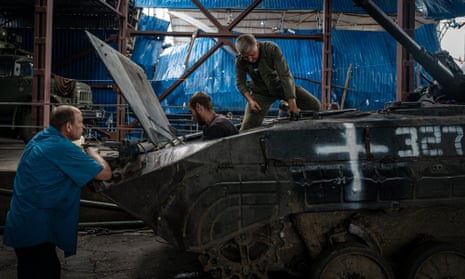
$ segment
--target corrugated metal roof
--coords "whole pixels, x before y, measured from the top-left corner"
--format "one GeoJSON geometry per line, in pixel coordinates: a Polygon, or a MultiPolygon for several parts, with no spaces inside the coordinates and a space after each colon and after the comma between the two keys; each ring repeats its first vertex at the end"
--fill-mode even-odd
{"type": "MultiPolygon", "coordinates": [[[[416,0],[416,6],[428,16],[435,19],[447,19],[465,15],[465,0],[416,0]]],[[[270,0],[263,0],[256,8],[256,10],[322,10],[323,0],[292,1],[270,0]]],[[[198,7],[189,0],[135,0],[135,6],[143,8],[147,7],[152,8],[189,9],[197,9],[198,7]]],[[[208,9],[245,9],[254,1],[232,0],[206,0],[199,2],[208,9]]],[[[332,0],[332,7],[334,12],[343,12],[364,13],[364,11],[354,5],[354,2],[350,0],[332,0]]],[[[375,3],[387,13],[394,13],[397,9],[397,1],[387,0],[374,0],[375,3]]]]}
{"type": "MultiPolygon", "coordinates": [[[[280,1],[263,1],[258,7],[247,13],[247,15],[238,22],[235,21],[252,2],[241,2],[242,8],[231,8],[237,2],[202,1],[201,5],[205,7],[212,6],[208,11],[209,15],[225,28],[238,33],[258,33],[279,34],[289,31],[293,32],[301,30],[321,30],[323,22],[322,1],[294,1],[289,3],[280,1]],[[232,22],[236,24],[232,27],[228,27],[232,22]]],[[[195,7],[185,8],[187,4],[181,1],[160,1],[162,8],[166,5],[171,24],[171,31],[176,32],[184,32],[193,33],[199,30],[212,33],[219,32],[217,23],[212,21],[205,11],[195,7]]],[[[384,30],[377,23],[360,8],[354,6],[354,2],[346,0],[347,1],[333,1],[332,29],[343,30],[384,30]]],[[[380,7],[387,12],[395,19],[396,5],[394,1],[378,1],[380,7]]],[[[415,24],[417,28],[425,24],[435,23],[431,19],[427,19],[421,12],[417,11],[415,18],[415,24]]],[[[173,37],[174,43],[185,43],[189,41],[189,37],[173,37]]],[[[189,1],[189,6],[193,4],[189,1]]]]}
{"type": "MultiPolygon", "coordinates": [[[[322,10],[323,6],[323,0],[292,1],[272,0],[263,0],[255,9],[274,10],[322,10]]],[[[197,9],[198,7],[190,0],[135,0],[135,7],[148,8],[152,7],[176,9],[197,9]]],[[[232,9],[244,9],[251,5],[254,1],[234,0],[204,0],[199,2],[207,9],[223,9],[227,8],[232,9]]],[[[355,6],[352,1],[346,0],[333,0],[332,6],[334,11],[355,12],[362,12],[364,11],[355,6]]],[[[387,12],[394,12],[396,9],[396,2],[389,0],[375,0],[376,3],[387,12]]]]}
{"type": "MultiPolygon", "coordinates": [[[[263,0],[255,9],[285,9],[314,10],[322,6],[322,1],[309,0],[307,1],[295,1],[263,0]]],[[[190,0],[135,0],[135,6],[144,8],[151,7],[163,8],[182,9],[197,9],[198,7],[190,0]]],[[[235,9],[243,9],[248,7],[254,1],[234,0],[227,0],[223,1],[213,0],[199,1],[206,9],[222,9],[226,8],[235,9]]]]}

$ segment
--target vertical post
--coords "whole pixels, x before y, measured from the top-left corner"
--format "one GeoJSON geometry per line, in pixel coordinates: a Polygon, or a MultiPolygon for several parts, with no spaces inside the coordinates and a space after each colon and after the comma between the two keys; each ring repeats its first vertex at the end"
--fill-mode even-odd
{"type": "Polygon", "coordinates": [[[323,15],[323,32],[322,59],[323,57],[322,66],[322,101],[321,99],[322,106],[322,110],[328,110],[330,105],[331,81],[331,39],[332,17],[332,0],[324,0],[323,15]]]}
{"type": "MultiPolygon", "coordinates": [[[[53,15],[53,0],[35,0],[34,29],[33,66],[32,102],[36,104],[40,103],[44,104],[40,107],[34,104],[32,107],[32,125],[37,126],[47,127],[49,123],[50,113],[50,89],[51,67],[52,37],[53,15]]],[[[38,128],[32,129],[33,134],[37,132],[38,128]]]]}
{"type": "MultiPolygon", "coordinates": [[[[408,94],[414,91],[414,61],[412,55],[408,53],[406,49],[399,43],[397,43],[397,54],[396,71],[397,75],[396,92],[396,101],[405,101],[408,94]]],[[[398,26],[405,31],[410,37],[414,38],[415,24],[415,0],[398,0],[397,5],[398,14],[397,15],[398,26]]]]}
{"type": "MultiPolygon", "coordinates": [[[[128,0],[121,0],[119,10],[122,16],[119,20],[120,28],[119,26],[118,43],[118,48],[119,52],[125,55],[127,51],[127,44],[128,42],[127,37],[128,15],[128,0]]],[[[117,129],[126,126],[125,123],[126,114],[125,107],[126,101],[123,95],[119,92],[119,88],[115,87],[117,90],[117,111],[116,115],[117,115],[116,121],[117,135],[118,142],[124,138],[128,131],[117,129]]]]}

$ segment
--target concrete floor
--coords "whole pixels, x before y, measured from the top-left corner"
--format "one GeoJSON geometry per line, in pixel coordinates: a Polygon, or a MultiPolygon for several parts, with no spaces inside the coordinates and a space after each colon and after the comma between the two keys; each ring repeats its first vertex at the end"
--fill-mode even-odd
{"type": "MultiPolygon", "coordinates": [[[[61,263],[61,278],[74,279],[86,278],[105,279],[136,278],[140,279],[159,278],[209,278],[204,274],[195,254],[188,253],[175,248],[153,234],[152,230],[123,230],[119,231],[99,230],[79,231],[77,254],[65,259],[61,250],[57,250],[61,263]]],[[[0,278],[5,279],[16,278],[16,259],[13,249],[0,244],[0,278]]],[[[0,242],[4,240],[0,236],[0,242]]]]}
{"type": "MultiPolygon", "coordinates": [[[[63,258],[63,253],[59,248],[57,252],[61,259],[62,269],[62,278],[94,278],[98,279],[109,278],[136,278],[140,279],[151,278],[210,278],[204,274],[195,254],[179,250],[155,235],[151,229],[143,228],[111,230],[107,228],[87,226],[79,231],[77,254],[67,258],[63,258]]],[[[0,187],[3,191],[0,197],[0,226],[3,226],[4,216],[8,208],[10,197],[5,191],[12,188],[12,184],[18,161],[24,147],[23,143],[18,140],[0,137],[0,187]]],[[[16,278],[16,257],[13,249],[3,245],[3,238],[0,234],[0,279],[16,278]]],[[[122,218],[128,218],[124,212],[105,212],[101,209],[98,217],[107,218],[115,217],[118,221],[122,218]]],[[[90,221],[96,219],[95,215],[86,214],[81,207],[81,218],[88,218],[83,221],[90,221]]],[[[89,195],[84,188],[82,195],[89,195]]],[[[95,207],[89,211],[96,211],[95,207]]],[[[93,199],[97,197],[89,197],[93,199]]]]}

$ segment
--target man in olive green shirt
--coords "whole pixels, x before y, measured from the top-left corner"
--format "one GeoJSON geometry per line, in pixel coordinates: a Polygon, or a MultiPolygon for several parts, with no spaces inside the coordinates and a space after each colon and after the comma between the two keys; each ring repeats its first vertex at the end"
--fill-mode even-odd
{"type": "Polygon", "coordinates": [[[236,48],[239,54],[236,60],[236,85],[241,94],[244,96],[248,103],[245,109],[244,118],[241,125],[241,130],[253,128],[261,125],[264,118],[272,104],[277,100],[284,100],[288,102],[288,112],[290,116],[299,113],[301,109],[319,111],[321,106],[319,100],[302,87],[295,85],[294,80],[287,63],[278,45],[273,42],[257,42],[255,38],[252,34],[243,34],[238,37],[236,41],[236,48]],[[251,80],[247,83],[247,74],[250,76],[251,80]]]}

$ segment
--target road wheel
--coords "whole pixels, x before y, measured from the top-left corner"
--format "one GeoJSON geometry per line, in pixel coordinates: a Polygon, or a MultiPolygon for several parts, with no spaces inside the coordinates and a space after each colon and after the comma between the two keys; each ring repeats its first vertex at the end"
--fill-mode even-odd
{"type": "Polygon", "coordinates": [[[283,243],[275,229],[271,226],[265,226],[254,231],[242,233],[233,239],[229,240],[215,248],[210,249],[207,254],[200,257],[200,260],[204,266],[204,270],[210,272],[213,278],[230,279],[260,279],[268,278],[268,267],[275,265],[279,265],[279,261],[278,250],[282,247],[283,243]]]}
{"type": "Polygon", "coordinates": [[[346,243],[344,244],[336,244],[321,253],[318,259],[312,267],[310,278],[313,279],[369,279],[373,278],[382,279],[391,279],[395,278],[392,270],[390,266],[379,253],[368,247],[357,243],[346,243]]]}
{"type": "Polygon", "coordinates": [[[448,279],[451,278],[465,278],[465,250],[448,243],[433,242],[429,242],[423,244],[416,248],[408,258],[402,273],[403,278],[413,279],[434,278],[448,279]]]}

